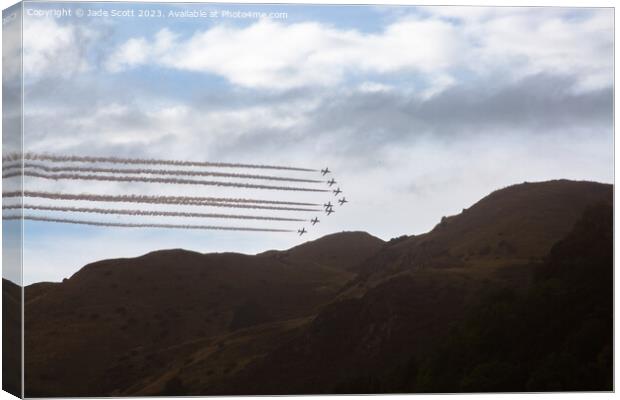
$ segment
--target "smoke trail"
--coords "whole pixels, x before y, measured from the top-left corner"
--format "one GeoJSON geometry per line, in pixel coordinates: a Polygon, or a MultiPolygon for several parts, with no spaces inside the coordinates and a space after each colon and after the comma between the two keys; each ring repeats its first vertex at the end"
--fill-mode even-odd
{"type": "MultiPolygon", "coordinates": [[[[138,182],[151,183],[196,185],[230,187],[250,189],[289,191],[314,192],[326,192],[329,190],[289,186],[277,186],[241,183],[185,179],[175,178],[164,178],[150,177],[128,176],[100,175],[62,174],[51,174],[39,173],[32,171],[23,171],[23,175],[40,178],[54,180],[87,180],[113,182],[138,182]]],[[[11,174],[6,174],[5,178],[20,176],[19,172],[11,174]]]]}
{"type": "Polygon", "coordinates": [[[109,227],[138,228],[164,228],[169,229],[202,230],[242,231],[253,232],[294,232],[293,230],[277,229],[261,228],[239,227],[213,226],[209,225],[189,225],[136,223],[118,223],[82,220],[58,218],[43,217],[28,215],[22,216],[3,216],[3,220],[19,220],[21,219],[35,221],[51,222],[73,224],[109,227]]]}
{"type": "Polygon", "coordinates": [[[17,168],[21,168],[22,164],[21,162],[16,162],[10,161],[12,162],[7,162],[3,161],[2,165],[2,169],[5,170],[17,168]]]}
{"type": "MultiPolygon", "coordinates": [[[[135,195],[107,195],[85,194],[72,194],[41,192],[23,191],[23,197],[44,198],[54,200],[72,200],[85,201],[108,202],[142,203],[151,204],[167,204],[232,208],[258,209],[269,210],[289,211],[312,212],[320,211],[320,209],[312,208],[290,207],[284,207],[277,205],[266,205],[275,203],[265,200],[235,199],[200,197],[157,196],[135,195]]],[[[3,192],[3,198],[22,197],[22,192],[18,191],[11,192],[3,192]]],[[[287,204],[287,202],[279,202],[278,204],[287,204]]]]}
{"type": "MultiPolygon", "coordinates": [[[[83,162],[94,163],[101,162],[105,163],[126,164],[163,165],[185,166],[204,167],[239,168],[284,170],[308,172],[318,172],[314,169],[283,166],[252,164],[211,162],[206,162],[175,160],[148,159],[134,158],[104,157],[77,156],[23,153],[23,160],[40,161],[63,162],[83,162]]],[[[20,155],[16,153],[3,157],[3,161],[16,161],[20,160],[20,155]]]]}
{"type": "MultiPolygon", "coordinates": [[[[77,194],[53,193],[47,192],[25,191],[23,196],[32,197],[41,197],[53,199],[72,200],[89,200],[80,197],[85,196],[89,196],[97,199],[91,201],[115,201],[108,199],[117,198],[164,199],[171,202],[181,202],[185,201],[198,203],[203,202],[244,203],[269,204],[280,205],[307,206],[312,206],[317,207],[321,204],[314,203],[296,202],[258,199],[236,198],[202,197],[198,196],[159,196],[137,195],[115,195],[77,194]]],[[[3,192],[3,197],[18,197],[22,195],[21,191],[3,192]]]]}
{"type": "Polygon", "coordinates": [[[7,205],[2,207],[3,210],[23,209],[45,211],[73,212],[84,213],[94,213],[108,215],[150,216],[205,218],[234,219],[255,220],[300,222],[306,220],[302,219],[275,217],[264,216],[242,215],[203,213],[178,212],[160,211],[149,211],[122,209],[110,209],[92,208],[70,207],[48,206],[26,205],[7,205]]]}
{"type": "MultiPolygon", "coordinates": [[[[98,173],[127,174],[140,174],[163,175],[186,176],[205,176],[265,180],[310,183],[320,183],[324,181],[318,180],[263,175],[230,173],[206,171],[173,170],[165,169],[126,169],[112,168],[82,167],[68,166],[54,167],[33,163],[25,162],[23,168],[27,168],[38,169],[47,172],[98,173]]],[[[4,167],[2,171],[9,171],[15,169],[23,170],[21,164],[12,164],[4,167]]],[[[21,172],[4,172],[2,178],[9,178],[15,176],[19,176],[21,172]]]]}

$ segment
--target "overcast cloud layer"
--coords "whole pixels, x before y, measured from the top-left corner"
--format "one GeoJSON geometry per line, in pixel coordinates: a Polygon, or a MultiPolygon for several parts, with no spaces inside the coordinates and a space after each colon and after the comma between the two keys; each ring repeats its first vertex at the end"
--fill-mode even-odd
{"type": "MultiPolygon", "coordinates": [[[[179,159],[280,164],[314,168],[329,166],[351,203],[309,231],[309,240],[340,230],[364,230],[385,239],[405,234],[419,234],[432,228],[442,216],[457,213],[491,191],[519,182],[562,178],[613,181],[613,10],[605,9],[434,7],[365,7],[359,22],[331,17],[335,8],[323,6],[281,6],[289,15],[289,20],[210,20],[168,24],[156,21],[131,25],[121,20],[27,18],[24,26],[25,144],[27,151],[82,155],[175,158],[179,159]]],[[[42,222],[26,223],[25,281],[60,280],[87,263],[102,258],[133,256],[161,248],[182,247],[202,252],[219,251],[257,252],[301,243],[295,235],[243,233],[189,233],[152,230],[120,232],[116,229],[52,226],[42,222]],[[73,243],[81,250],[70,258],[66,256],[66,244],[73,243]]],[[[104,193],[178,194],[190,189],[120,184],[50,182],[30,177],[25,189],[104,193]]],[[[227,194],[219,189],[191,189],[192,195],[227,194]]],[[[273,196],[241,190],[234,194],[273,196]]],[[[300,196],[284,195],[291,201],[300,196]]]]}

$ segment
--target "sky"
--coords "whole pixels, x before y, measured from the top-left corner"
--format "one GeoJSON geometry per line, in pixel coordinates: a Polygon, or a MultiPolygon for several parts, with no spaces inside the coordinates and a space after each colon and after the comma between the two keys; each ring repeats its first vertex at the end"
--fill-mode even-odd
{"type": "MultiPolygon", "coordinates": [[[[63,280],[88,263],[102,259],[137,256],[158,249],[183,248],[204,253],[231,251],[253,254],[271,249],[284,249],[339,231],[365,231],[383,239],[423,233],[433,228],[443,216],[457,214],[494,190],[526,181],[568,178],[613,183],[613,9],[555,8],[374,6],[97,3],[25,3],[23,24],[24,152],[280,165],[319,169],[328,166],[349,202],[329,217],[319,214],[320,224],[251,222],[250,226],[306,227],[309,234],[201,231],[108,228],[29,221],[24,222],[23,283],[63,280]],[[147,10],[149,17],[138,17],[139,10],[147,10]],[[203,17],[187,16],[203,11],[203,17]]],[[[262,190],[154,184],[51,180],[25,177],[23,189],[71,193],[127,194],[245,197],[291,201],[335,201],[330,193],[286,193],[262,190]]],[[[19,80],[18,46],[5,41],[3,48],[3,87],[9,94],[19,80]]],[[[206,221],[169,218],[70,215],[85,219],[200,224],[206,221]]],[[[19,107],[6,106],[4,128],[19,132],[19,107]]],[[[171,207],[102,203],[101,207],[167,210],[171,207]]],[[[303,179],[322,179],[318,172],[277,172],[303,179]]],[[[19,180],[4,179],[4,191],[19,186],[19,180]]],[[[42,199],[26,199],[33,205],[61,204],[42,199]]],[[[3,221],[4,235],[16,226],[19,222],[3,221]]],[[[78,201],[62,203],[74,206],[94,206],[78,201]]],[[[4,40],[11,31],[11,21],[4,26],[4,40]]],[[[20,143],[4,144],[4,153],[20,143]]],[[[60,213],[34,212],[38,215],[56,216],[60,213]]],[[[15,272],[5,272],[4,276],[15,280],[15,272]]],[[[196,212],[196,207],[174,208],[196,212]]]]}

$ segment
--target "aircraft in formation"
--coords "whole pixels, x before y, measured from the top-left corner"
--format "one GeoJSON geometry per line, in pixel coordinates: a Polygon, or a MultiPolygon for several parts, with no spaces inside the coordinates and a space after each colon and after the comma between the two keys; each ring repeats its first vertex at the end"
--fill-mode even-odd
{"type": "Polygon", "coordinates": [[[325,208],[325,212],[329,215],[334,212],[332,204],[330,200],[328,203],[323,204],[324,208],[325,208]]]}
{"type": "MultiPolygon", "coordinates": [[[[325,212],[328,216],[335,212],[333,208],[333,204],[330,201],[322,205],[324,206],[325,212]]],[[[332,191],[336,197],[344,192],[338,187],[332,191]]],[[[320,170],[321,174],[324,176],[331,173],[328,167],[320,170]]],[[[345,197],[343,197],[337,201],[341,206],[348,202],[345,197]]],[[[310,221],[313,226],[320,222],[317,216],[310,220],[310,221]]],[[[301,236],[307,233],[307,231],[304,226],[304,228],[297,230],[298,234],[301,236]]],[[[335,179],[332,178],[326,182],[331,187],[337,183],[335,179]]]]}

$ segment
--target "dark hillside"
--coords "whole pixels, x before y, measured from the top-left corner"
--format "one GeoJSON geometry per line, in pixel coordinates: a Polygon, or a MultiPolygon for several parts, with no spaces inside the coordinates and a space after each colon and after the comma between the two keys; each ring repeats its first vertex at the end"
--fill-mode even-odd
{"type": "Polygon", "coordinates": [[[588,208],[571,233],[553,247],[543,266],[538,272],[534,286],[523,296],[509,290],[495,291],[487,295],[469,315],[453,332],[438,352],[431,357],[403,390],[426,391],[433,392],[438,390],[479,392],[484,391],[613,391],[612,363],[613,359],[613,212],[610,203],[588,208]]]}
{"type": "MultiPolygon", "coordinates": [[[[146,356],[159,349],[194,340],[222,335],[255,325],[315,315],[319,307],[331,300],[343,284],[353,276],[347,269],[346,259],[362,260],[373,253],[383,242],[368,235],[342,233],[331,236],[336,246],[325,245],[325,241],[310,242],[293,249],[291,254],[276,252],[255,256],[229,253],[203,254],[181,250],[158,251],[133,259],[107,260],[87,265],[69,279],[57,284],[34,284],[26,289],[26,385],[29,395],[82,396],[94,395],[121,389],[116,383],[105,383],[100,379],[125,360],[138,355],[146,356]],[[355,239],[361,237],[364,247],[360,248],[355,239]]],[[[140,375],[153,373],[150,367],[133,373],[140,375]]]]}
{"type": "Polygon", "coordinates": [[[432,280],[431,275],[418,274],[395,277],[371,289],[360,299],[346,299],[325,307],[312,323],[294,338],[248,368],[233,379],[212,390],[212,394],[367,393],[524,391],[612,390],[613,224],[611,205],[604,204],[588,208],[569,234],[555,245],[536,275],[533,286],[523,295],[506,285],[499,287],[471,280],[464,286],[455,279],[432,280]],[[477,294],[467,307],[466,294],[477,294]]]}
{"type": "Polygon", "coordinates": [[[589,182],[553,181],[516,185],[496,191],[457,216],[444,218],[430,233],[384,242],[364,232],[346,232],[332,235],[283,251],[270,251],[254,256],[230,253],[202,254],[181,250],[165,250],[130,259],[106,260],[88,265],[62,283],[32,285],[26,288],[26,396],[61,396],[267,394],[588,390],[611,390],[612,324],[612,186],[589,182]]]}
{"type": "Polygon", "coordinates": [[[22,323],[21,319],[22,307],[22,288],[18,285],[6,279],[2,279],[2,294],[3,298],[2,307],[2,371],[2,380],[3,384],[2,389],[18,397],[21,397],[22,388],[21,381],[21,341],[22,323]]]}

